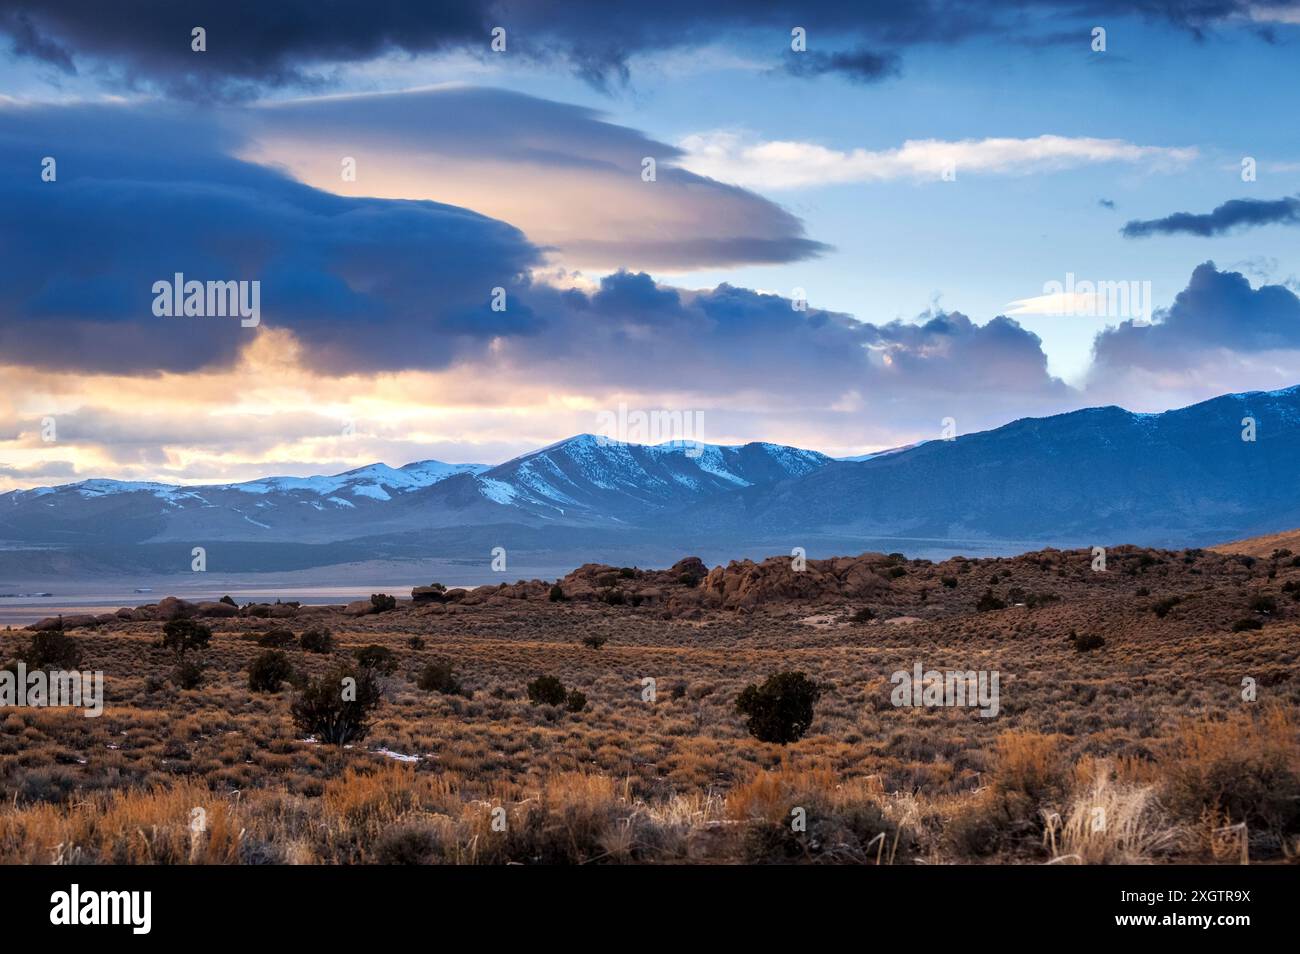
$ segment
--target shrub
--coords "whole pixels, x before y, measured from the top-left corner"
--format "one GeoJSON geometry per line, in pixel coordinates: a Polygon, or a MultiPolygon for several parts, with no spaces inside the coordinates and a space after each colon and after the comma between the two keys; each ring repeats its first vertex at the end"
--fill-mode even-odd
{"type": "Polygon", "coordinates": [[[888,575],[891,578],[899,578],[905,576],[907,571],[904,566],[894,566],[889,570],[888,575]]]}
{"type": "Polygon", "coordinates": [[[171,650],[182,659],[187,652],[205,650],[209,644],[212,634],[207,626],[190,619],[175,619],[164,624],[162,646],[171,650]]]}
{"type": "Polygon", "coordinates": [[[869,607],[862,607],[853,613],[850,620],[855,623],[866,623],[875,618],[875,612],[869,607]]]}
{"type": "Polygon", "coordinates": [[[75,670],[79,667],[81,659],[81,649],[76,639],[61,630],[34,633],[27,649],[19,653],[19,658],[25,663],[28,670],[75,670]]]}
{"type": "Polygon", "coordinates": [[[977,600],[976,609],[979,612],[984,612],[1000,610],[1006,608],[1006,603],[997,597],[990,588],[977,600]]]}
{"type": "Polygon", "coordinates": [[[600,634],[592,634],[583,637],[581,641],[583,645],[593,649],[599,649],[608,641],[608,637],[600,634]]]}
{"type": "Polygon", "coordinates": [[[204,671],[201,663],[194,660],[186,660],[182,658],[173,671],[173,680],[179,688],[188,690],[198,688],[203,680],[204,671]]]}
{"type": "Polygon", "coordinates": [[[761,686],[750,684],[740,693],[735,704],[736,711],[747,717],[746,725],[749,732],[761,741],[785,744],[803,737],[814,717],[814,705],[823,692],[822,688],[800,671],[786,671],[771,676],[761,686]]]}
{"type": "Polygon", "coordinates": [[[526,689],[529,700],[533,704],[561,705],[566,701],[567,693],[563,683],[556,677],[548,675],[542,675],[527,685],[526,689]]]}
{"type": "Polygon", "coordinates": [[[616,588],[612,588],[606,590],[601,593],[600,598],[609,605],[624,605],[624,593],[620,590],[616,588]]]}
{"type": "Polygon", "coordinates": [[[292,676],[293,669],[287,656],[282,652],[275,650],[269,650],[255,657],[249,667],[249,689],[254,692],[278,692],[283,682],[292,676]]]}
{"type": "Polygon", "coordinates": [[[630,567],[622,567],[619,571],[619,577],[626,579],[631,579],[635,577],[636,573],[635,569],[630,567]]]}
{"type": "Polygon", "coordinates": [[[563,602],[566,598],[562,588],[558,582],[550,588],[549,595],[549,600],[552,602],[563,602]]]}
{"type": "Polygon", "coordinates": [[[417,687],[424,691],[437,692],[446,695],[468,695],[454,673],[452,664],[446,661],[436,660],[425,665],[417,679],[417,687]]]}
{"type": "Polygon", "coordinates": [[[360,666],[366,669],[385,674],[393,672],[396,662],[394,655],[391,650],[376,644],[372,644],[355,651],[356,658],[360,666]]]}
{"type": "Polygon", "coordinates": [[[1158,601],[1152,606],[1152,610],[1158,618],[1165,618],[1172,609],[1181,602],[1181,597],[1177,596],[1172,596],[1158,601]]]}
{"type": "Polygon", "coordinates": [[[1086,652],[1100,648],[1106,644],[1104,638],[1097,634],[1086,634],[1080,635],[1072,631],[1070,637],[1074,649],[1079,652],[1086,652]]]}
{"type": "Polygon", "coordinates": [[[568,692],[565,701],[565,706],[568,711],[576,713],[581,711],[587,707],[587,697],[581,692],[575,689],[568,692]]]}
{"type": "Polygon", "coordinates": [[[1262,829],[1281,835],[1300,832],[1300,757],[1296,745],[1296,728],[1291,716],[1281,707],[1271,707],[1259,713],[1233,713],[1225,722],[1196,722],[1183,727],[1164,761],[1164,799],[1172,811],[1191,822],[1202,820],[1207,810],[1219,812],[1221,821],[1227,824],[1245,822],[1251,830],[1262,829]]]}
{"type": "Polygon", "coordinates": [[[370,727],[367,717],[381,702],[380,690],[373,670],[365,667],[339,666],[318,679],[308,681],[291,705],[291,714],[296,727],[302,732],[326,743],[341,745],[364,738],[370,727]]]}
{"type": "Polygon", "coordinates": [[[1249,604],[1249,608],[1252,612],[1268,614],[1276,614],[1278,607],[1275,597],[1264,595],[1256,595],[1251,600],[1249,604]]]}
{"type": "Polygon", "coordinates": [[[310,628],[303,632],[299,640],[301,648],[306,651],[316,653],[330,653],[334,647],[334,640],[330,630],[320,626],[310,628]]]}
{"type": "Polygon", "coordinates": [[[370,598],[371,603],[377,612],[383,612],[390,611],[396,608],[396,597],[386,594],[372,594],[370,598]]]}
{"type": "Polygon", "coordinates": [[[408,647],[413,650],[421,650],[425,648],[426,643],[423,637],[417,635],[413,635],[407,639],[407,643],[408,647]]]}
{"type": "Polygon", "coordinates": [[[282,628],[276,628],[268,631],[257,640],[257,644],[262,647],[280,648],[293,645],[296,639],[292,631],[282,628]]]}
{"type": "Polygon", "coordinates": [[[1263,624],[1260,620],[1250,617],[1237,619],[1231,626],[1231,632],[1238,633],[1253,630],[1258,630],[1262,628],[1263,624]]]}
{"type": "Polygon", "coordinates": [[[955,588],[958,584],[958,579],[954,576],[942,576],[941,581],[942,585],[947,588],[955,588]]]}

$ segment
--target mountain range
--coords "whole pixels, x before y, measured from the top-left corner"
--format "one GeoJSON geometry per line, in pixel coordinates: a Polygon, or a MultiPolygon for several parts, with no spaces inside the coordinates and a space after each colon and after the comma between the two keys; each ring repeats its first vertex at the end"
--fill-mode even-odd
{"type": "Polygon", "coordinates": [[[558,566],[601,560],[651,564],[693,552],[714,561],[806,549],[810,556],[875,549],[939,556],[957,552],[1012,553],[1037,547],[1135,543],[1154,546],[1197,546],[1300,526],[1300,390],[1299,386],[1278,391],[1232,394],[1161,414],[1139,414],[1111,406],[1018,420],[998,428],[840,461],[812,450],[767,443],[726,446],[677,443],[645,446],[582,434],[495,466],[421,461],[395,468],[379,463],[331,476],[266,478],[249,482],[198,486],[95,480],[0,494],[0,574],[6,576],[187,571],[192,546],[205,546],[211,567],[236,572],[284,571],[372,560],[444,559],[487,566],[493,546],[544,555],[558,566]]]}

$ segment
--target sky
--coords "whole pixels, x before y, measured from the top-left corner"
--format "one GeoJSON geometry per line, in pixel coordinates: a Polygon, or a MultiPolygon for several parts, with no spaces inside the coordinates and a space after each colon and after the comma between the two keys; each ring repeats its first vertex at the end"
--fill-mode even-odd
{"type": "Polygon", "coordinates": [[[950,418],[959,434],[1102,403],[1155,412],[1226,393],[1300,384],[1300,141],[1293,102],[1300,66],[1300,5],[1201,0],[860,3],[459,3],[440,10],[389,0],[188,1],[0,0],[0,491],[100,477],[191,483],[335,472],[377,461],[496,462],[598,426],[620,410],[667,411],[700,424],[688,437],[729,444],[764,439],[847,457],[938,436],[950,418]],[[156,282],[258,282],[257,322],[226,315],[159,315],[156,282]]]}

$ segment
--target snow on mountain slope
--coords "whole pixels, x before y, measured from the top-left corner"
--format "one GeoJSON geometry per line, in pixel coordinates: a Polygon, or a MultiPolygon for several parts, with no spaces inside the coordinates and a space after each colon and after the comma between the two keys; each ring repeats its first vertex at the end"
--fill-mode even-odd
{"type": "Polygon", "coordinates": [[[799,477],[830,463],[830,458],[817,452],[767,443],[726,446],[674,441],[657,445],[632,444],[584,433],[490,469],[478,477],[482,496],[494,501],[563,513],[575,510],[595,511],[617,518],[625,511],[690,502],[696,497],[799,477]]]}
{"type": "MultiPolygon", "coordinates": [[[[391,498],[393,491],[402,492],[427,487],[456,474],[465,473],[477,474],[489,468],[486,464],[448,464],[434,459],[410,463],[400,468],[377,463],[334,475],[303,477],[276,476],[238,483],[203,485],[173,485],[155,482],[140,482],[93,479],[71,484],[13,492],[18,495],[44,496],[61,492],[72,492],[83,498],[94,498],[120,494],[148,493],[173,505],[194,500],[205,504],[204,495],[222,491],[234,491],[246,494],[306,493],[334,499],[341,491],[383,501],[391,498]]],[[[331,501],[337,504],[351,506],[346,499],[338,498],[331,501]]]]}

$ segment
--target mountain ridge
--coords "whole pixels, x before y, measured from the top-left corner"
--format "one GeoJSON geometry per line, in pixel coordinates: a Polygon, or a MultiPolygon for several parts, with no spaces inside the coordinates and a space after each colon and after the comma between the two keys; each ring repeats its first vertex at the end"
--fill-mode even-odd
{"type": "Polygon", "coordinates": [[[521,541],[544,548],[547,535],[557,541],[554,560],[588,562],[589,549],[617,545],[620,552],[771,553],[774,546],[886,548],[958,552],[969,546],[1009,553],[1038,546],[1077,546],[1125,542],[1147,545],[1204,545],[1300,526],[1300,389],[1299,385],[1277,390],[1233,393],[1153,415],[1109,405],[1014,421],[989,430],[907,445],[852,460],[767,442],[723,446],[682,441],[645,446],[582,433],[493,466],[424,460],[394,468],[378,462],[326,477],[270,477],[234,484],[188,485],[94,480],[0,494],[0,569],[22,565],[12,554],[54,548],[151,547],[238,545],[285,548],[298,560],[329,560],[330,545],[340,545],[338,560],[418,554],[420,539],[447,541],[448,556],[481,561],[483,548],[521,541]],[[1256,431],[1243,440],[1247,417],[1256,431]]]}

